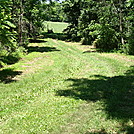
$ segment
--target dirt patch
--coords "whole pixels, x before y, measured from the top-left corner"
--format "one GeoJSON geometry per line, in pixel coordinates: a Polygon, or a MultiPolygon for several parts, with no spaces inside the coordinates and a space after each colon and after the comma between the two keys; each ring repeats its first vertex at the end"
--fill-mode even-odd
{"type": "Polygon", "coordinates": [[[121,61],[131,62],[134,63],[134,60],[127,57],[127,56],[116,54],[109,54],[103,53],[99,55],[102,56],[103,56],[111,58],[120,60],[121,61]]]}
{"type": "Polygon", "coordinates": [[[46,59],[46,56],[42,56],[44,57],[37,57],[35,58],[31,61],[29,61],[25,63],[22,63],[24,64],[20,66],[24,69],[20,70],[21,72],[22,70],[22,74],[13,78],[15,80],[19,80],[23,77],[29,74],[32,74],[40,70],[45,68],[46,67],[53,65],[53,61],[48,58],[48,55],[46,59]]]}
{"type": "Polygon", "coordinates": [[[75,45],[76,45],[77,49],[84,51],[83,52],[83,53],[90,52],[97,52],[94,46],[88,45],[81,45],[81,43],[71,43],[75,45]]]}

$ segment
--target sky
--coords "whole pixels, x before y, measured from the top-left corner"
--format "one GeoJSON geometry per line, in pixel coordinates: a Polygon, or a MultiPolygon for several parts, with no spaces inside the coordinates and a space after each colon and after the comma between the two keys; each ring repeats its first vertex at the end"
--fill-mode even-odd
{"type": "MultiPolygon", "coordinates": [[[[57,1],[61,2],[66,0],[57,0],[57,1]]],[[[49,0],[47,0],[47,3],[49,3],[49,0]]],[[[56,0],[52,0],[52,1],[56,1],[56,0]]]]}

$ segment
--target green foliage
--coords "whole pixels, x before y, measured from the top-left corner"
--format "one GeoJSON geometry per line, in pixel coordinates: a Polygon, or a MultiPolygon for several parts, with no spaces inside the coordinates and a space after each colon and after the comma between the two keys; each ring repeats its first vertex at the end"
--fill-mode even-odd
{"type": "Polygon", "coordinates": [[[57,1],[51,1],[50,3],[44,4],[43,9],[45,10],[43,12],[45,20],[48,21],[60,22],[65,21],[63,22],[67,21],[66,16],[62,9],[62,3],[60,3],[57,1]]]}
{"type": "Polygon", "coordinates": [[[134,27],[133,27],[130,33],[128,41],[129,45],[129,54],[130,54],[134,55],[134,27]]]}
{"type": "Polygon", "coordinates": [[[96,48],[100,48],[105,51],[110,50],[114,50],[112,49],[118,48],[118,41],[115,33],[116,33],[114,29],[112,29],[108,24],[106,25],[100,25],[100,27],[96,27],[98,28],[92,33],[89,33],[94,36],[96,33],[97,35],[96,34],[97,38],[93,43],[95,47],[96,45],[96,48]]]}
{"type": "Polygon", "coordinates": [[[26,32],[27,30],[28,37],[33,37],[35,40],[36,38],[41,32],[44,27],[43,26],[44,17],[43,14],[43,4],[41,4],[41,1],[37,0],[29,0],[31,1],[27,1],[23,3],[24,5],[23,4],[24,12],[25,12],[24,17],[26,21],[26,25],[27,29],[26,32]]]}
{"type": "Polygon", "coordinates": [[[125,53],[129,54],[134,55],[134,1],[130,0],[127,0],[126,5],[126,9],[130,11],[127,13],[126,19],[128,23],[127,22],[128,28],[126,34],[128,46],[127,52],[125,53]]]}
{"type": "Polygon", "coordinates": [[[27,1],[23,0],[0,0],[0,51],[0,59],[2,59],[4,61],[12,61],[11,57],[14,57],[19,59],[21,54],[19,54],[18,50],[22,48],[19,47],[25,47],[28,43],[28,38],[31,37],[35,38],[40,34],[42,29],[43,29],[43,20],[44,22],[43,13],[43,2],[42,4],[40,0],[31,0],[27,1]],[[5,56],[5,60],[4,58],[5,56]]]}
{"type": "Polygon", "coordinates": [[[17,27],[12,23],[11,14],[11,10],[10,5],[11,7],[11,1],[9,0],[5,0],[7,1],[0,1],[0,60],[1,60],[4,58],[2,57],[9,56],[14,52],[15,52],[17,47],[15,35],[16,35],[16,33],[14,29],[17,27]]]}
{"type": "Polygon", "coordinates": [[[120,48],[122,52],[126,53],[127,54],[134,55],[134,28],[132,28],[128,33],[128,43],[120,46],[122,47],[120,48]]]}
{"type": "Polygon", "coordinates": [[[70,38],[74,41],[79,41],[80,39],[79,35],[78,31],[79,33],[78,26],[78,21],[80,14],[80,10],[82,6],[82,2],[81,0],[77,0],[71,1],[73,0],[68,0],[64,2],[63,5],[63,10],[65,13],[68,19],[68,22],[70,22],[70,25],[63,31],[66,32],[68,34],[68,38],[70,38]]]}
{"type": "Polygon", "coordinates": [[[63,10],[66,14],[71,24],[70,25],[67,29],[67,32],[70,38],[73,40],[78,37],[82,39],[82,44],[89,44],[89,45],[93,44],[97,47],[98,47],[104,50],[104,51],[117,49],[128,54],[133,54],[133,39],[134,37],[132,28],[134,27],[134,16],[133,12],[134,2],[130,0],[120,1],[113,1],[115,0],[110,1],[106,0],[106,1],[101,0],[101,1],[88,0],[84,1],[74,0],[68,0],[64,3],[63,8],[64,6],[63,10]]]}

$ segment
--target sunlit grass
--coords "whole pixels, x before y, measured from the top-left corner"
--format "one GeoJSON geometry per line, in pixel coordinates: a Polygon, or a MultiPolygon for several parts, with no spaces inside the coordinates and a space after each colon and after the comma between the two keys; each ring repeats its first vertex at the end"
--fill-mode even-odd
{"type": "Polygon", "coordinates": [[[133,130],[133,121],[134,117],[133,112],[134,108],[133,87],[134,73],[133,75],[134,56],[127,56],[119,54],[93,53],[82,53],[89,48],[81,49],[83,46],[50,39],[46,39],[44,43],[29,44],[30,49],[29,54],[25,56],[16,64],[8,66],[3,69],[10,75],[4,75],[1,69],[0,74],[0,98],[1,102],[0,107],[0,134],[27,134],[31,133],[48,134],[88,134],[95,133],[93,134],[106,133],[131,133],[133,130]],[[43,51],[39,51],[41,47],[43,51]]]}
{"type": "Polygon", "coordinates": [[[62,33],[64,29],[68,26],[68,23],[62,22],[54,22],[46,21],[45,23],[44,21],[45,28],[45,32],[47,32],[47,27],[50,31],[50,29],[53,30],[54,33],[62,33]]]}

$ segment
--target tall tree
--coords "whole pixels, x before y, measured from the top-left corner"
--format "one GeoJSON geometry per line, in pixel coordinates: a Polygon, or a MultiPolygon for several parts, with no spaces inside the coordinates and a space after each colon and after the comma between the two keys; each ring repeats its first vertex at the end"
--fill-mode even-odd
{"type": "Polygon", "coordinates": [[[133,30],[133,21],[134,19],[132,19],[134,15],[133,8],[133,4],[134,2],[131,0],[96,0],[98,1],[92,0],[68,0],[64,3],[64,7],[63,9],[67,16],[71,24],[67,29],[67,33],[69,34],[70,38],[74,39],[73,37],[77,38],[77,37],[81,38],[84,44],[94,44],[95,46],[107,51],[108,50],[118,49],[119,50],[126,53],[130,53],[130,49],[132,54],[133,53],[134,53],[132,42],[133,30]],[[79,6],[75,5],[79,4],[79,6]]]}
{"type": "MultiPolygon", "coordinates": [[[[11,14],[11,4],[12,4],[11,0],[0,0],[0,49],[2,49],[0,50],[4,49],[8,52],[12,51],[14,47],[14,43],[13,42],[15,41],[14,34],[14,30],[11,28],[15,28],[15,26],[12,22],[11,19],[12,21],[11,14]]],[[[0,53],[1,52],[2,52],[1,50],[0,53]]]]}

